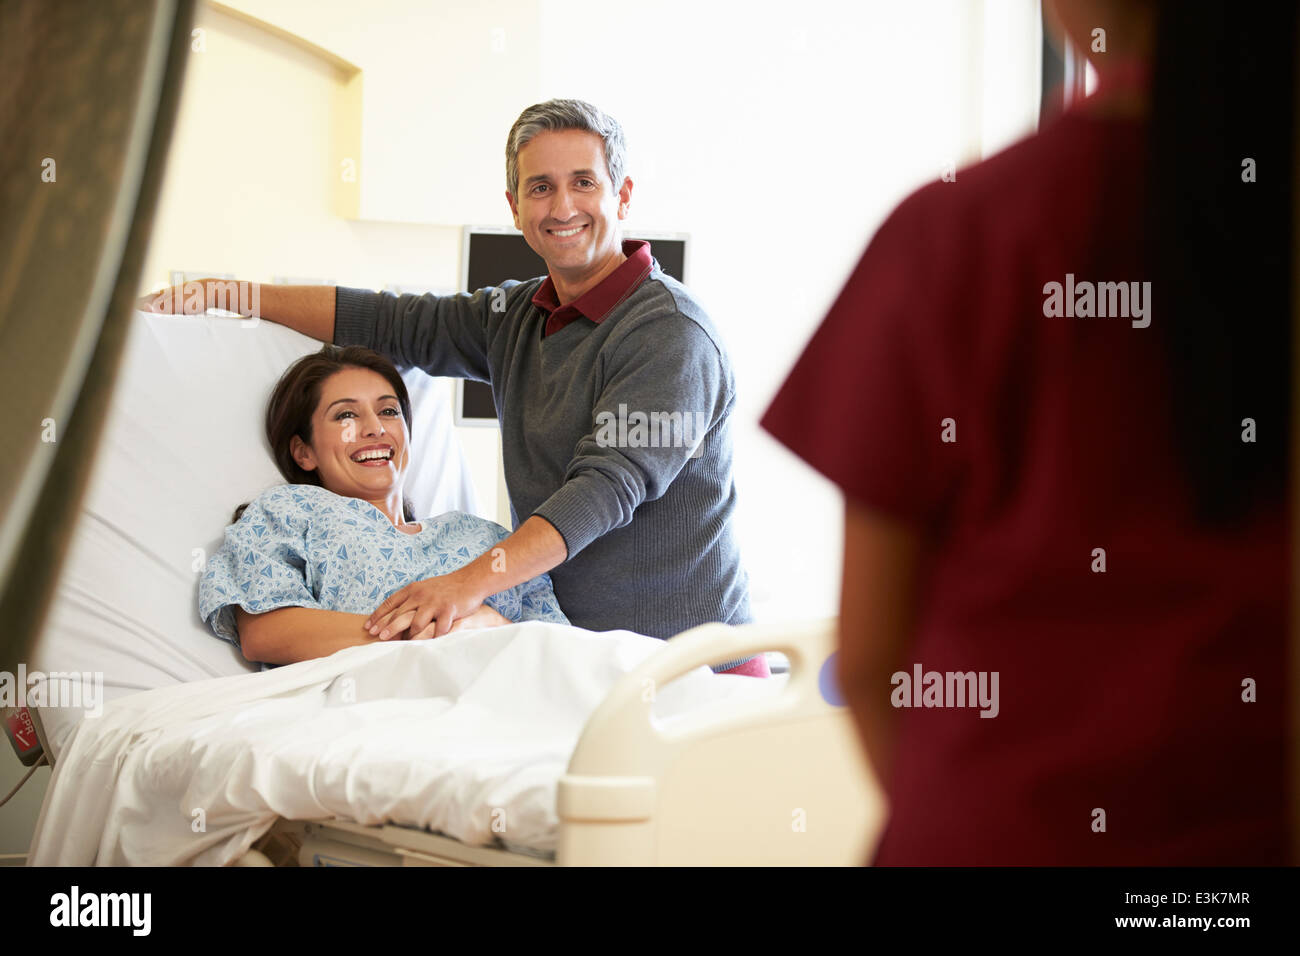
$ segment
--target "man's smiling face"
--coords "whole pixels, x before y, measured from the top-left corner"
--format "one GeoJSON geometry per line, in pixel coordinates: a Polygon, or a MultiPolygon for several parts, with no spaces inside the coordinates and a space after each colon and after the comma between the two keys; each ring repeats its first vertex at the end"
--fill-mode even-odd
{"type": "Polygon", "coordinates": [[[547,131],[538,134],[518,152],[518,197],[507,196],[516,224],[530,247],[544,259],[557,288],[581,289],[614,268],[622,255],[618,222],[626,216],[633,183],[627,177],[617,192],[611,184],[602,141],[597,134],[581,130],[547,131]]]}

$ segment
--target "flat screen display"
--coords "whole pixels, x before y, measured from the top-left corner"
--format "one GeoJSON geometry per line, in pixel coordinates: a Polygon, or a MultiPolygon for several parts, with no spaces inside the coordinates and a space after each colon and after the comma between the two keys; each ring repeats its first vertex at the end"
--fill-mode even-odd
{"type": "MultiPolygon", "coordinates": [[[[525,280],[547,275],[545,261],[533,251],[519,232],[470,228],[466,230],[463,258],[464,292],[495,286],[506,280],[525,280]]],[[[496,424],[497,416],[491,388],[488,384],[465,380],[458,390],[457,424],[496,424]]],[[[626,233],[625,238],[644,239],[650,243],[652,255],[665,273],[685,283],[686,236],[626,233]]]]}

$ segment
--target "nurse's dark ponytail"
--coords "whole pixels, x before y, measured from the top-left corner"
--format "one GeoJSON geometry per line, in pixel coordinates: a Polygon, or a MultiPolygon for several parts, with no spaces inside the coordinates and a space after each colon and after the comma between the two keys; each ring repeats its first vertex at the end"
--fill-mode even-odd
{"type": "Polygon", "coordinates": [[[1151,332],[1163,335],[1169,359],[1176,444],[1194,494],[1198,518],[1205,524],[1227,524],[1244,517],[1253,505],[1269,505],[1285,494],[1290,429],[1293,202],[1296,6],[1292,3],[1242,5],[1224,0],[1164,1],[1158,12],[1152,70],[1147,222],[1154,303],[1151,332]],[[1254,442],[1243,440],[1243,419],[1254,420],[1254,442]]]}

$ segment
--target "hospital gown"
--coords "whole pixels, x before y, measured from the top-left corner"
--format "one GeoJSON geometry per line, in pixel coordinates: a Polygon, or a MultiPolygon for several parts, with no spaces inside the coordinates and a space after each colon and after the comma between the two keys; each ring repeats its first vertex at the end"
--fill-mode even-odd
{"type": "MultiPolygon", "coordinates": [[[[199,615],[218,637],[240,646],[233,609],[236,604],[253,614],[291,605],[369,615],[391,594],[412,582],[453,572],[488,551],[510,533],[500,525],[468,513],[452,512],[423,520],[418,534],[400,532],[376,506],[362,499],[345,497],[316,485],[288,484],[267,489],[250,503],[238,521],[226,528],[223,544],[207,562],[199,587],[199,615]]],[[[484,602],[512,621],[537,620],[568,624],[545,573],[487,598],[484,602]]]]}

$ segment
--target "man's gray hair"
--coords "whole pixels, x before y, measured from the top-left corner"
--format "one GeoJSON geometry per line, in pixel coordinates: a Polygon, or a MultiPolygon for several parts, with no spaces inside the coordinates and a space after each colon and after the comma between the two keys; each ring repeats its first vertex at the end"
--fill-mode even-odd
{"type": "Polygon", "coordinates": [[[518,152],[538,134],[545,131],[568,130],[580,130],[594,133],[602,138],[607,168],[614,193],[619,192],[625,176],[626,148],[622,128],[616,120],[590,104],[580,100],[570,99],[553,99],[528,107],[517,118],[508,135],[506,150],[507,187],[510,195],[518,199],[518,152]]]}

